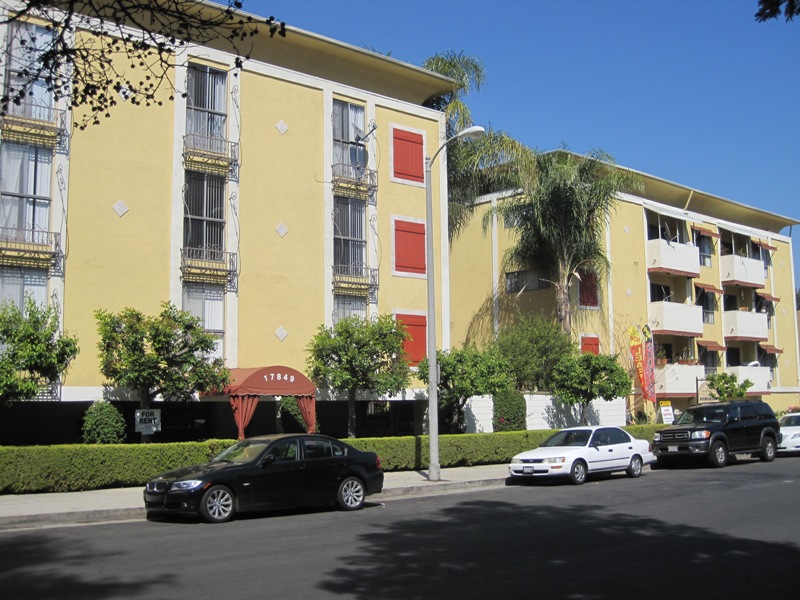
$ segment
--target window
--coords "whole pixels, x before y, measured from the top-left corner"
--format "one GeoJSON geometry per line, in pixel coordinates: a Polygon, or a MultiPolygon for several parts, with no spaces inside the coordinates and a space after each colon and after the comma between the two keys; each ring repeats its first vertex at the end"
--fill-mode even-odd
{"type": "Polygon", "coordinates": [[[669,286],[655,283],[650,283],[650,302],[669,302],[671,297],[671,291],[669,286]]]}
{"type": "Polygon", "coordinates": [[[769,278],[769,268],[771,264],[771,253],[762,247],[761,252],[761,257],[764,267],[764,274],[765,278],[769,278]]]}
{"type": "Polygon", "coordinates": [[[589,353],[597,355],[601,354],[600,353],[600,340],[598,336],[586,335],[581,337],[581,353],[589,353]]]}
{"type": "Polygon", "coordinates": [[[333,101],[333,163],[334,175],[356,179],[360,179],[368,162],[368,156],[366,147],[361,139],[364,135],[365,112],[364,107],[338,100],[333,101]]]}
{"type": "Polygon", "coordinates": [[[700,265],[706,267],[711,267],[712,265],[713,245],[712,238],[706,235],[698,234],[696,238],[698,244],[700,265]]]}
{"type": "Polygon", "coordinates": [[[363,319],[367,319],[367,300],[366,296],[361,296],[338,294],[334,294],[334,303],[333,322],[334,324],[345,318],[356,317],[363,319]]]}
{"type": "Polygon", "coordinates": [[[225,179],[219,176],[186,170],[184,236],[184,247],[194,249],[192,258],[222,262],[224,258],[223,252],[225,248],[224,234],[225,222],[225,179]]]}
{"type": "Polygon", "coordinates": [[[726,351],[726,366],[731,367],[741,366],[741,356],[740,349],[736,347],[728,347],[726,351]]]}
{"type": "Polygon", "coordinates": [[[205,66],[193,65],[188,68],[187,93],[187,114],[186,133],[193,136],[192,144],[195,148],[199,144],[210,144],[205,149],[218,153],[225,153],[225,140],[227,136],[227,109],[226,86],[226,73],[205,66]]]}
{"type": "Polygon", "coordinates": [[[392,133],[393,171],[393,178],[418,183],[424,183],[423,134],[395,128],[392,133]]]}
{"type": "Polygon", "coordinates": [[[305,453],[304,458],[308,460],[313,460],[317,459],[330,458],[334,456],[332,443],[330,441],[321,439],[305,439],[303,443],[305,453]]]}
{"type": "Polygon", "coordinates": [[[702,307],[703,313],[703,323],[708,324],[713,324],[715,321],[716,299],[714,294],[704,290],[699,290],[697,297],[696,304],[702,307]]]}
{"type": "Polygon", "coordinates": [[[396,219],[394,223],[394,247],[395,271],[401,273],[419,274],[424,275],[426,271],[425,223],[407,221],[396,219]]]}
{"type": "Polygon", "coordinates": [[[47,243],[47,234],[50,224],[51,185],[53,156],[51,150],[35,146],[4,142],[0,148],[0,190],[2,194],[0,201],[0,238],[32,243],[47,243]]]}
{"type": "Polygon", "coordinates": [[[366,239],[365,234],[366,204],[363,200],[341,197],[335,197],[334,202],[334,263],[337,273],[347,275],[362,277],[366,266],[366,239]]]}
{"type": "Polygon", "coordinates": [[[54,122],[52,93],[44,79],[37,79],[30,83],[30,73],[40,61],[39,57],[52,41],[53,33],[44,27],[28,23],[17,23],[14,27],[12,37],[9,43],[7,58],[6,93],[13,97],[18,95],[26,86],[31,85],[26,91],[24,101],[18,105],[12,101],[8,106],[9,114],[41,121],[54,122]]]}
{"type": "Polygon", "coordinates": [[[427,324],[426,316],[422,315],[396,314],[396,320],[404,324],[410,337],[404,342],[404,349],[411,366],[416,366],[423,359],[427,356],[427,324]]]}
{"type": "Polygon", "coordinates": [[[549,288],[549,283],[540,279],[537,271],[531,269],[526,270],[506,273],[506,293],[514,293],[525,292],[549,288]]]}
{"type": "Polygon", "coordinates": [[[23,311],[25,297],[30,296],[37,304],[42,305],[47,304],[47,293],[48,275],[46,270],[16,267],[0,267],[0,304],[9,301],[23,311]]]}
{"type": "Polygon", "coordinates": [[[699,347],[698,362],[705,367],[705,374],[708,375],[716,372],[719,365],[718,352],[709,350],[703,347],[699,347]]]}
{"type": "Polygon", "coordinates": [[[185,283],[183,289],[183,309],[189,312],[200,320],[205,330],[214,335],[217,341],[215,350],[211,358],[224,358],[224,320],[225,316],[224,305],[224,297],[225,293],[224,286],[220,284],[200,283],[185,283]]]}
{"type": "Polygon", "coordinates": [[[598,295],[598,284],[596,275],[589,271],[583,270],[580,271],[579,290],[579,305],[582,307],[589,307],[593,308],[599,306],[598,295]]]}

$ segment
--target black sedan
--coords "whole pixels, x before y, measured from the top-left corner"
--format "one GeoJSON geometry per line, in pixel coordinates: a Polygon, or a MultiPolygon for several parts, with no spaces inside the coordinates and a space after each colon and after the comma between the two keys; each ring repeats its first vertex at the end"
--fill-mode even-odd
{"type": "Polygon", "coordinates": [[[148,481],[144,491],[145,508],[151,514],[198,515],[210,523],[221,523],[229,520],[238,512],[253,511],[302,505],[338,504],[343,510],[356,510],[362,507],[366,496],[381,492],[384,478],[379,459],[375,453],[360,451],[336,439],[317,434],[285,434],[254,437],[238,442],[207,463],[169,471],[148,481]]]}

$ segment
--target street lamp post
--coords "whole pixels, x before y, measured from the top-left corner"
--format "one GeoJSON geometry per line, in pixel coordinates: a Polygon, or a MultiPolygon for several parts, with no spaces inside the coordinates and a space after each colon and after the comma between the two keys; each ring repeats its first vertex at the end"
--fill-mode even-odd
{"type": "Polygon", "coordinates": [[[436,352],[436,324],[434,250],[433,227],[433,212],[431,170],[432,163],[441,151],[453,140],[465,138],[480,138],[486,133],[482,126],[473,126],[463,130],[445,141],[432,156],[425,159],[426,205],[426,262],[427,284],[427,315],[426,319],[427,339],[427,350],[429,378],[428,390],[429,400],[428,416],[430,457],[428,471],[428,481],[440,481],[440,475],[438,425],[438,384],[439,380],[438,363],[436,352]]]}

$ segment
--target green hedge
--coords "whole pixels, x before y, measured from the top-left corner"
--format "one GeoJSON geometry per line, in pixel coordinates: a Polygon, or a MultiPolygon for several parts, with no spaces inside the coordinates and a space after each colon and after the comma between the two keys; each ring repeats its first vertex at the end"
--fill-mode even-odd
{"type": "MultiPolygon", "coordinates": [[[[236,440],[210,440],[205,442],[157,444],[79,445],[0,447],[0,493],[23,493],[62,492],[142,485],[154,475],[171,469],[206,462],[236,440]]],[[[481,434],[440,435],[439,439],[441,468],[506,463],[515,454],[536,447],[553,432],[548,430],[481,434]]],[[[344,440],[354,447],[378,453],[385,471],[419,470],[428,467],[429,449],[427,436],[367,438],[344,440]]],[[[653,433],[664,425],[639,425],[625,428],[636,437],[652,441],[653,433]]]]}

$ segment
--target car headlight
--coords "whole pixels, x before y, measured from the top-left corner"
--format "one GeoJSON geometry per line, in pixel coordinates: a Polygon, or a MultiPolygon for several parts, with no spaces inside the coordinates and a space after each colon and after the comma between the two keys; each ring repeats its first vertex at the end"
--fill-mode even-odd
{"type": "Polygon", "coordinates": [[[692,432],[691,438],[694,439],[708,439],[711,435],[710,431],[706,430],[702,430],[700,431],[696,431],[692,432]]]}
{"type": "Polygon", "coordinates": [[[661,440],[661,433],[659,432],[655,432],[654,434],[653,441],[656,442],[657,442],[661,440]]]}
{"type": "Polygon", "coordinates": [[[177,481],[172,484],[171,489],[176,490],[191,490],[195,489],[203,484],[203,481],[199,480],[188,480],[184,481],[177,481]]]}
{"type": "Polygon", "coordinates": [[[522,463],[522,459],[515,457],[514,456],[511,460],[511,464],[520,464],[522,463]]]}
{"type": "Polygon", "coordinates": [[[564,458],[566,457],[550,457],[543,459],[542,463],[547,464],[564,463],[566,459],[564,458]]]}

